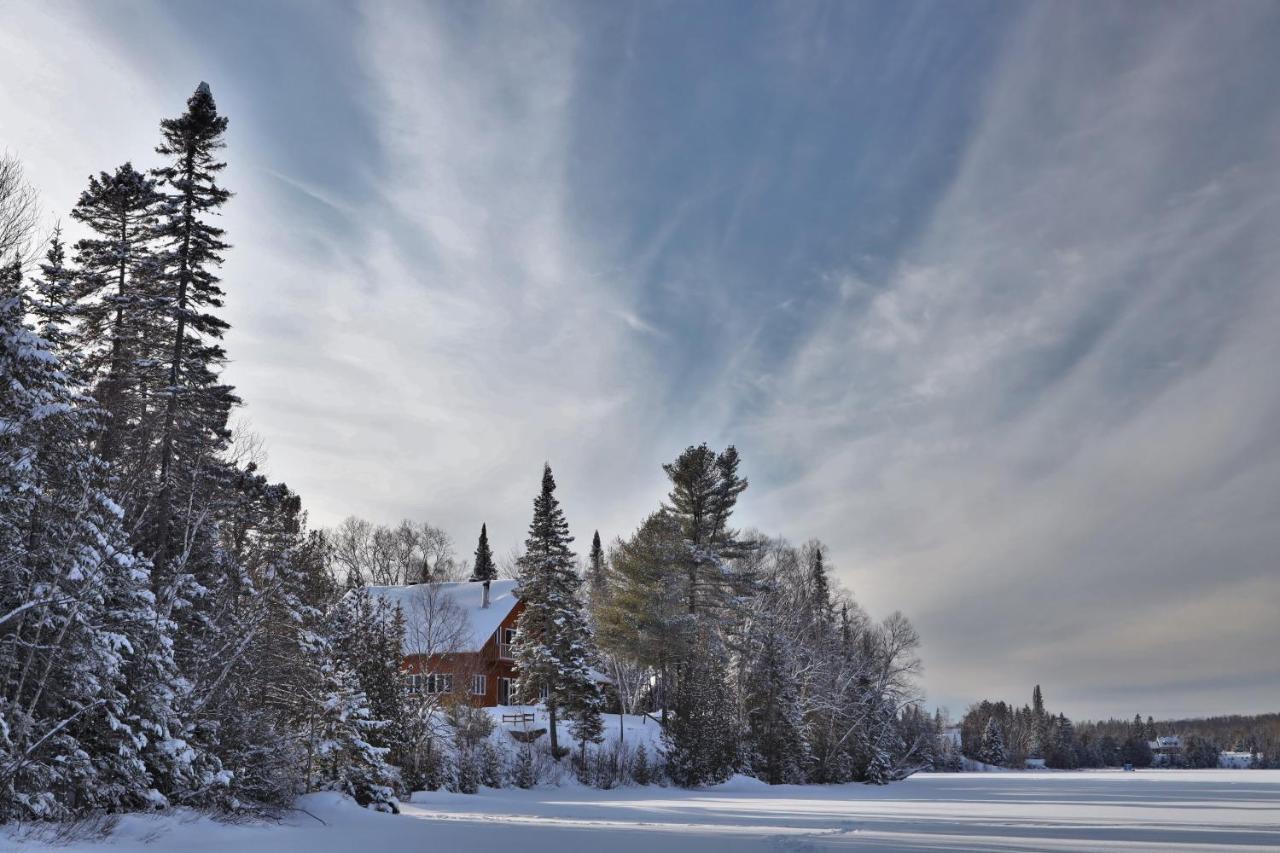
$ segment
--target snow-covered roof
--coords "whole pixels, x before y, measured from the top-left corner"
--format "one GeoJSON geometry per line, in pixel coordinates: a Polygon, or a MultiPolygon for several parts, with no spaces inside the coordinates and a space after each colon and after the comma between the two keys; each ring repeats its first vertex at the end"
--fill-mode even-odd
{"type": "Polygon", "coordinates": [[[515,594],[516,580],[495,580],[490,582],[489,607],[483,607],[483,582],[455,582],[394,586],[372,586],[367,589],[371,596],[400,605],[405,619],[404,651],[405,655],[448,652],[479,652],[519,601],[515,594]]]}

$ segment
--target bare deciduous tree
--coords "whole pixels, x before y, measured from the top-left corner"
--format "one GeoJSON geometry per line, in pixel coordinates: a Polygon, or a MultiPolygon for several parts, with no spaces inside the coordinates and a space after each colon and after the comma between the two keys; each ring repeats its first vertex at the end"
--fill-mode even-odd
{"type": "Polygon", "coordinates": [[[26,179],[21,164],[8,153],[0,155],[0,265],[15,261],[28,262],[35,254],[34,237],[39,219],[38,197],[35,190],[26,179]]]}
{"type": "Polygon", "coordinates": [[[402,521],[397,527],[375,525],[366,520],[351,516],[327,534],[331,572],[339,582],[349,587],[368,585],[398,585],[457,580],[461,579],[460,567],[455,558],[452,540],[444,531],[425,522],[402,521]]]}

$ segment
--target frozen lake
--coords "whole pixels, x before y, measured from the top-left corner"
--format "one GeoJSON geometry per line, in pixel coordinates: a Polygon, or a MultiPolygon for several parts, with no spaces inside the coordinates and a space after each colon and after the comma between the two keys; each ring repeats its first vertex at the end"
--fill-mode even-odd
{"type": "MultiPolygon", "coordinates": [[[[1171,771],[922,775],[889,787],[841,786],[768,787],[744,779],[701,792],[645,787],[602,792],[577,787],[528,791],[487,791],[475,796],[420,792],[399,817],[369,813],[327,795],[305,797],[302,804],[313,816],[298,814],[279,826],[228,826],[193,817],[127,817],[108,840],[59,848],[74,851],[210,851],[230,849],[268,853],[325,853],[332,851],[467,853],[564,853],[578,850],[611,853],[683,853],[687,851],[922,851],[1280,850],[1280,771],[1171,771]]],[[[29,840],[22,847],[43,847],[29,840]]]]}

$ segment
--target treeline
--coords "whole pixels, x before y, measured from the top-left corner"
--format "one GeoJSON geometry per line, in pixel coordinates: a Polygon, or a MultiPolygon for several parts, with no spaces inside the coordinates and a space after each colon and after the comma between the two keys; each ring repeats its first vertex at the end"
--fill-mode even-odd
{"type": "Polygon", "coordinates": [[[1251,766],[1280,768],[1280,715],[1235,716],[1195,720],[1157,721],[1137,715],[1131,720],[1113,720],[1075,724],[1062,713],[1047,712],[1039,684],[1035,686],[1030,704],[1017,707],[1002,701],[982,701],[971,706],[959,724],[961,752],[968,758],[991,765],[1020,769],[1028,766],[1028,760],[1043,760],[1044,766],[1054,769],[1121,767],[1127,764],[1140,768],[1159,766],[1198,768],[1217,768],[1221,751],[1249,752],[1258,756],[1251,766]],[[1180,741],[1175,753],[1158,757],[1151,746],[1159,737],[1176,736],[1180,741]]]}
{"type": "MultiPolygon", "coordinates": [[[[595,786],[666,781],[683,786],[712,784],[742,772],[772,783],[865,781],[884,784],[932,763],[932,723],[916,706],[917,634],[899,613],[877,624],[830,578],[825,547],[815,540],[800,548],[756,534],[742,534],[729,526],[738,496],[746,487],[734,448],[718,453],[703,445],[689,448],[664,469],[672,483],[668,499],[628,538],[605,550],[597,532],[581,569],[550,468],[546,467],[524,547],[513,565],[524,604],[515,642],[516,703],[539,704],[548,715],[547,738],[520,745],[494,731],[490,717],[469,708],[463,695],[397,690],[396,651],[407,614],[367,593],[359,580],[378,575],[370,549],[350,549],[350,542],[373,539],[365,525],[350,521],[328,535],[333,572],[349,590],[343,604],[360,615],[350,619],[351,665],[378,718],[390,723],[377,737],[408,787],[473,792],[477,784],[525,786],[570,775],[595,786]],[[605,740],[601,713],[648,714],[662,729],[660,750],[605,740]],[[559,723],[565,724],[573,743],[561,743],[559,723]],[[608,675],[609,687],[600,689],[598,671],[608,675]],[[350,553],[366,554],[353,565],[350,553]]],[[[460,621],[427,587],[412,622],[429,627],[413,641],[414,653],[428,659],[451,654],[460,621]]],[[[483,526],[469,573],[452,560],[427,578],[491,580],[498,574],[483,526]]],[[[384,578],[422,580],[411,559],[384,578]]]]}
{"type": "MultiPolygon", "coordinates": [[[[1102,763],[1084,766],[1115,766],[1115,745],[1128,742],[1141,724],[1141,740],[1154,741],[1157,737],[1179,736],[1185,755],[1181,766],[1217,767],[1218,755],[1223,752],[1248,753],[1258,757],[1252,765],[1261,768],[1280,768],[1280,713],[1258,715],[1231,715],[1207,718],[1155,720],[1149,715],[1143,723],[1139,714],[1132,720],[1085,721],[1077,727],[1082,739],[1095,745],[1102,763]]],[[[1152,759],[1139,750],[1129,752],[1129,760],[1137,766],[1149,766],[1152,759]]]]}

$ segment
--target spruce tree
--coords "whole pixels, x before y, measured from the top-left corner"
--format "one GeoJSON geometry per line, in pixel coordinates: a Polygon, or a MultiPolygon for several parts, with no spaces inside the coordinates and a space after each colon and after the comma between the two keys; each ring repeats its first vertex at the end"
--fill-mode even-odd
{"type": "MultiPolygon", "coordinates": [[[[109,473],[90,447],[94,426],[90,414],[81,408],[49,343],[27,328],[20,269],[8,267],[0,284],[0,444],[0,658],[0,819],[66,817],[88,809],[123,809],[161,803],[201,756],[169,729],[176,687],[166,655],[172,627],[154,610],[147,563],[131,554],[117,505],[108,495],[109,473]]],[[[49,316],[37,293],[32,314],[49,316]]]]}
{"type": "Polygon", "coordinates": [[[223,261],[224,231],[210,222],[231,195],[215,180],[226,164],[217,158],[229,120],[219,114],[207,83],[201,83],[188,101],[185,114],[161,122],[163,141],[155,151],[171,159],[169,164],[153,171],[164,192],[156,233],[163,247],[158,290],[166,310],[164,329],[169,349],[166,357],[167,377],[163,391],[164,409],[160,434],[158,487],[151,533],[153,554],[163,567],[176,555],[176,543],[190,539],[178,506],[189,502],[199,471],[226,446],[228,412],[237,401],[229,387],[218,382],[218,371],[226,356],[219,342],[228,326],[210,311],[223,305],[223,294],[216,271],[223,261]]]}
{"type": "Polygon", "coordinates": [[[578,593],[581,580],[576,572],[567,521],[555,495],[556,484],[548,464],[543,471],[541,492],[536,498],[524,555],[520,558],[517,594],[525,606],[518,622],[514,656],[518,677],[516,688],[517,702],[535,703],[543,692],[550,719],[550,736],[553,755],[560,758],[556,720],[562,710],[582,722],[591,715],[599,716],[599,691],[591,676],[592,642],[578,593]]]}
{"type": "Polygon", "coordinates": [[[75,312],[78,319],[79,348],[83,355],[83,379],[90,387],[105,418],[97,449],[104,459],[120,468],[130,466],[122,481],[130,504],[141,505],[142,497],[130,494],[149,471],[140,464],[151,456],[149,419],[156,413],[152,396],[160,391],[163,379],[154,366],[160,363],[163,330],[159,320],[164,296],[157,288],[158,258],[154,244],[157,212],[162,199],[154,181],[127,162],[112,172],[91,176],[71,215],[91,232],[75,244],[79,281],[75,312]]]}
{"type": "Polygon", "coordinates": [[[748,633],[744,655],[746,670],[743,687],[749,759],[753,775],[771,784],[797,784],[803,782],[808,753],[801,702],[801,686],[798,681],[798,655],[775,615],[766,610],[757,617],[748,633]]]}
{"type": "Polygon", "coordinates": [[[606,575],[605,558],[598,530],[594,532],[588,561],[587,574],[588,593],[593,601],[598,599],[605,589],[607,580],[606,575]]]}
{"type": "Polygon", "coordinates": [[[738,734],[734,704],[724,678],[728,665],[725,653],[717,639],[708,632],[703,632],[698,639],[703,651],[677,664],[673,712],[663,729],[664,754],[667,772],[672,782],[681,787],[693,787],[721,783],[730,777],[738,761],[738,734]]]}
{"type": "Polygon", "coordinates": [[[979,755],[980,760],[987,764],[998,766],[1003,766],[1006,760],[1003,732],[996,717],[992,715],[989,719],[983,732],[979,755]]]}
{"type": "Polygon", "coordinates": [[[36,295],[29,312],[39,321],[36,331],[48,344],[50,349],[57,354],[69,382],[74,384],[76,380],[75,346],[72,341],[72,320],[75,314],[77,273],[67,263],[61,228],[57,226],[50,238],[44,261],[40,266],[41,275],[34,282],[36,295]]]}
{"type": "Polygon", "coordinates": [[[472,574],[469,580],[474,582],[495,580],[497,576],[497,570],[492,555],[487,535],[487,525],[483,524],[479,537],[472,574]]]}

